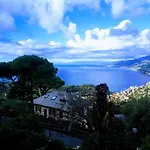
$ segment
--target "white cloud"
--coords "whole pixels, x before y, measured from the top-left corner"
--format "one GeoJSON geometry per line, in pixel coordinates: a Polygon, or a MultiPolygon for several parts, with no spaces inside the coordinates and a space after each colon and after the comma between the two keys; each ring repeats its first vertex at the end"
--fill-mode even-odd
{"type": "Polygon", "coordinates": [[[51,41],[48,43],[52,46],[60,46],[61,44],[59,42],[51,41]]]}
{"type": "MultiPolygon", "coordinates": [[[[64,17],[67,12],[77,7],[80,8],[86,8],[90,9],[95,10],[95,11],[100,10],[100,1],[102,0],[23,0],[0,0],[0,14],[5,13],[7,19],[3,21],[3,28],[6,23],[6,27],[8,27],[14,24],[14,21],[13,16],[17,14],[17,15],[21,15],[26,17],[29,20],[27,22],[31,24],[35,23],[37,24],[44,29],[45,29],[50,33],[58,31],[63,23],[64,17]]],[[[150,0],[105,0],[105,2],[109,5],[111,5],[112,13],[114,17],[118,17],[123,14],[125,13],[129,15],[137,15],[150,10],[150,0]]]]}
{"type": "Polygon", "coordinates": [[[11,30],[15,28],[15,22],[13,17],[6,12],[1,12],[0,15],[0,30],[11,30]]]}
{"type": "Polygon", "coordinates": [[[137,39],[137,42],[142,45],[150,44],[150,29],[146,29],[142,31],[137,39]]]}
{"type": "Polygon", "coordinates": [[[105,0],[106,3],[111,5],[111,8],[112,14],[114,17],[118,17],[125,13],[129,15],[139,15],[148,11],[148,9],[146,8],[150,7],[150,1],[148,0],[105,0]]]}
{"type": "Polygon", "coordinates": [[[80,59],[64,59],[60,58],[58,59],[47,59],[51,62],[56,63],[71,63],[76,62],[74,63],[83,62],[89,62],[87,63],[92,62],[101,62],[99,61],[107,62],[111,62],[125,60],[123,59],[116,59],[118,60],[112,59],[104,59],[98,60],[100,59],[88,58],[80,60],[82,59],[78,58],[80,59]]]}
{"type": "MultiPolygon", "coordinates": [[[[74,39],[71,39],[67,41],[67,46],[72,47],[74,47],[74,49],[68,51],[68,53],[72,54],[79,53],[79,54],[84,53],[88,53],[96,51],[98,52],[105,51],[110,51],[114,50],[122,51],[122,49],[127,49],[130,47],[137,49],[142,47],[147,49],[147,45],[150,44],[150,29],[146,29],[138,33],[138,31],[133,29],[132,26],[132,22],[129,20],[123,20],[120,24],[114,27],[111,27],[106,29],[102,29],[96,28],[92,30],[87,30],[85,33],[85,37],[83,38],[81,38],[79,34],[74,35],[74,39]]],[[[146,51],[150,53],[150,49],[149,49],[146,51]]],[[[124,54],[122,55],[126,55],[128,54],[124,54]]]]}
{"type": "Polygon", "coordinates": [[[127,30],[130,24],[131,24],[133,23],[129,20],[123,20],[120,24],[115,27],[114,28],[114,29],[118,29],[127,30]]]}
{"type": "Polygon", "coordinates": [[[107,29],[102,29],[96,28],[92,30],[87,30],[85,33],[85,38],[83,39],[81,39],[80,35],[76,34],[73,39],[67,41],[67,45],[71,47],[73,47],[83,49],[83,51],[86,49],[90,51],[97,50],[106,50],[121,49],[125,47],[132,46],[136,44],[136,41],[132,35],[134,31],[135,30],[131,30],[130,26],[131,22],[130,20],[124,20],[118,25],[114,27],[111,27],[107,29]]]}
{"type": "Polygon", "coordinates": [[[58,42],[52,41],[50,41],[50,42],[46,44],[38,43],[37,41],[30,39],[26,40],[18,41],[19,45],[20,43],[25,49],[25,47],[29,49],[47,49],[59,47],[62,45],[58,42]]]}
{"type": "Polygon", "coordinates": [[[31,45],[29,44],[33,45],[35,42],[35,41],[31,39],[27,39],[29,40],[25,40],[19,41],[17,42],[23,45],[31,45]]]}
{"type": "Polygon", "coordinates": [[[67,38],[70,39],[73,37],[74,37],[75,34],[77,29],[76,24],[75,24],[71,22],[70,22],[68,27],[67,27],[63,25],[60,26],[60,30],[62,30],[62,31],[67,38]]]}
{"type": "Polygon", "coordinates": [[[48,32],[53,32],[58,31],[56,30],[60,27],[59,26],[62,22],[63,17],[65,12],[65,5],[64,0],[37,0],[37,2],[34,2],[33,6],[34,8],[34,15],[38,15],[37,16],[36,18],[38,22],[41,27],[48,30],[48,32]]]}
{"type": "Polygon", "coordinates": [[[99,10],[100,8],[100,0],[93,0],[95,1],[91,0],[66,0],[65,2],[67,3],[68,7],[81,7],[79,6],[83,7],[87,7],[95,10],[99,10]]]}
{"type": "Polygon", "coordinates": [[[7,59],[11,60],[15,57],[20,56],[26,54],[33,54],[48,58],[50,60],[55,63],[61,63],[82,62],[86,63],[90,62],[97,63],[101,61],[114,61],[124,59],[130,59],[144,55],[150,55],[150,29],[146,29],[142,31],[138,32],[136,30],[132,30],[132,22],[129,20],[125,20],[115,26],[103,29],[96,28],[92,30],[85,31],[85,36],[83,39],[79,34],[75,34],[73,39],[69,39],[65,45],[53,40],[48,43],[39,43],[38,41],[31,39],[24,40],[16,42],[12,42],[9,40],[1,38],[0,43],[0,53],[1,59],[7,59]]]}
{"type": "Polygon", "coordinates": [[[120,16],[124,11],[125,9],[125,5],[124,0],[105,0],[105,2],[109,4],[110,3],[111,3],[112,11],[113,16],[116,17],[120,16]]]}
{"type": "Polygon", "coordinates": [[[40,26],[45,29],[50,33],[52,32],[56,32],[60,28],[60,24],[63,24],[63,21],[65,13],[76,7],[84,7],[89,8],[94,10],[98,10],[100,6],[100,0],[57,0],[27,0],[23,1],[19,0],[10,0],[12,1],[4,0],[0,0],[0,13],[5,10],[8,13],[12,15],[16,14],[23,15],[29,18],[28,22],[31,23],[35,23],[35,22],[40,26]]]}

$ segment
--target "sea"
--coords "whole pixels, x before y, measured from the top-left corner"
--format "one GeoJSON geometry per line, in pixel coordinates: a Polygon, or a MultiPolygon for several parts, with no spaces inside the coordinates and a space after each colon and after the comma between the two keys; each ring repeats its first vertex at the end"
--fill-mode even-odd
{"type": "Polygon", "coordinates": [[[106,83],[109,87],[110,91],[114,92],[118,92],[123,91],[127,89],[131,86],[139,86],[144,85],[148,82],[150,82],[150,76],[145,75],[139,72],[130,70],[128,69],[117,68],[109,67],[89,66],[85,66],[79,65],[75,66],[65,66],[61,65],[63,66],[56,66],[58,69],[58,74],[57,74],[60,78],[64,80],[66,85],[77,85],[88,84],[92,84],[96,85],[102,83],[106,83]]]}

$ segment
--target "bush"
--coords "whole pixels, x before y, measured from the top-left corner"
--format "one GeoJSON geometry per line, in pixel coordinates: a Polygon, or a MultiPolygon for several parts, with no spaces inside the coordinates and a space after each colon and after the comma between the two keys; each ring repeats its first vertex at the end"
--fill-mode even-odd
{"type": "Polygon", "coordinates": [[[44,134],[41,134],[33,132],[26,130],[20,130],[14,129],[10,127],[6,127],[2,126],[0,128],[0,134],[1,148],[2,146],[4,150],[11,149],[30,150],[34,150],[41,147],[45,146],[47,143],[47,139],[44,134]]]}
{"type": "Polygon", "coordinates": [[[150,109],[150,99],[147,97],[143,98],[141,98],[141,99],[137,101],[133,109],[132,108],[132,112],[130,116],[130,121],[133,126],[136,126],[140,124],[141,122],[142,117],[143,117],[149,113],[150,109]]]}
{"type": "Polygon", "coordinates": [[[144,141],[143,146],[142,144],[141,150],[150,150],[150,136],[147,136],[144,141]]]}
{"type": "Polygon", "coordinates": [[[53,141],[49,142],[48,147],[44,150],[71,150],[71,148],[67,148],[64,144],[64,143],[58,140],[51,140],[53,141]]]}
{"type": "Polygon", "coordinates": [[[29,103],[18,100],[9,100],[11,99],[7,100],[2,104],[1,103],[1,107],[7,110],[12,110],[14,116],[24,115],[25,114],[29,114],[30,112],[28,105],[28,104],[29,103]]]}
{"type": "Polygon", "coordinates": [[[105,150],[106,146],[105,143],[106,145],[105,141],[106,143],[105,139],[106,141],[106,136],[102,134],[100,134],[97,132],[96,132],[92,134],[89,138],[85,140],[81,148],[81,150],[105,150]]]}
{"type": "Polygon", "coordinates": [[[143,97],[137,100],[135,99],[133,99],[122,106],[123,109],[122,110],[123,113],[128,116],[128,129],[132,130],[132,128],[137,128],[137,134],[135,135],[131,135],[132,143],[134,143],[134,145],[140,146],[145,138],[146,136],[150,134],[150,97],[146,96],[147,97],[143,97]]]}
{"type": "Polygon", "coordinates": [[[27,114],[29,115],[19,116],[15,118],[11,121],[11,127],[13,127],[15,129],[25,130],[41,133],[43,131],[39,122],[39,118],[41,118],[37,115],[31,114],[27,114]]]}
{"type": "Polygon", "coordinates": [[[125,103],[122,103],[121,106],[121,113],[127,116],[127,117],[131,117],[129,116],[131,115],[134,108],[137,102],[137,100],[135,99],[131,99],[131,100],[125,103]]]}

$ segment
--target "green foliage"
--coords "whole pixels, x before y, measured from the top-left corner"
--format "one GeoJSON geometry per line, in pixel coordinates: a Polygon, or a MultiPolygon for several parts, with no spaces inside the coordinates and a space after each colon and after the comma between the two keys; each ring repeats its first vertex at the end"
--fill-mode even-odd
{"type": "Polygon", "coordinates": [[[141,98],[139,101],[138,99],[133,109],[132,108],[132,112],[130,116],[131,124],[134,126],[138,125],[139,124],[140,124],[142,117],[146,116],[144,115],[148,115],[147,114],[150,110],[150,101],[149,97],[144,97],[146,98],[141,98]]]}
{"type": "Polygon", "coordinates": [[[81,150],[99,150],[97,149],[104,150],[127,150],[125,149],[135,150],[136,146],[134,140],[134,138],[132,134],[127,132],[126,129],[126,123],[123,121],[119,119],[114,118],[110,121],[107,131],[106,129],[104,134],[99,133],[101,132],[96,132],[93,134],[86,140],[81,148],[81,150]]]}
{"type": "Polygon", "coordinates": [[[56,74],[57,74],[58,69],[53,66],[53,63],[51,63],[46,59],[33,55],[26,55],[19,57],[12,61],[8,63],[0,63],[0,77],[2,78],[6,78],[12,81],[13,83],[11,89],[10,89],[8,94],[8,98],[26,100],[31,102],[31,106],[33,103],[33,99],[45,94],[49,90],[54,88],[58,88],[65,84],[65,82],[60,79],[56,74]]]}
{"type": "Polygon", "coordinates": [[[109,123],[108,130],[108,132],[114,134],[115,133],[124,132],[126,128],[126,125],[125,121],[122,120],[117,118],[112,118],[109,123]]]}
{"type": "Polygon", "coordinates": [[[67,148],[64,144],[64,143],[58,140],[51,140],[53,141],[49,142],[48,147],[44,150],[71,150],[71,148],[67,148]]]}
{"type": "Polygon", "coordinates": [[[40,116],[38,115],[29,114],[27,115],[28,114],[24,115],[22,117],[22,115],[15,118],[11,121],[11,127],[15,129],[23,130],[34,131],[32,132],[42,133],[43,131],[39,121],[40,120],[40,116]]]}
{"type": "Polygon", "coordinates": [[[7,122],[0,122],[0,135],[1,147],[3,147],[5,149],[18,149],[25,150],[30,149],[34,150],[37,148],[39,148],[45,146],[47,143],[47,138],[44,134],[40,124],[40,116],[32,114],[29,110],[27,103],[17,100],[8,100],[0,107],[2,107],[7,111],[12,110],[13,116],[14,117],[10,118],[7,122]]]}
{"type": "Polygon", "coordinates": [[[122,113],[123,113],[128,116],[128,126],[130,130],[135,127],[136,129],[137,127],[137,134],[135,136],[133,143],[138,146],[140,146],[142,143],[145,137],[150,134],[150,97],[148,96],[135,100],[137,99],[132,99],[132,100],[126,103],[122,106],[122,113]]]}
{"type": "Polygon", "coordinates": [[[94,133],[89,137],[85,140],[81,148],[81,150],[105,150],[106,146],[106,144],[105,146],[106,142],[105,144],[106,136],[102,134],[100,134],[97,132],[94,133]]]}
{"type": "Polygon", "coordinates": [[[126,126],[125,122],[119,119],[115,118],[114,118],[110,120],[107,132],[107,138],[105,142],[106,142],[107,148],[109,150],[116,149],[121,150],[125,150],[126,148],[125,134],[126,126]]]}
{"type": "Polygon", "coordinates": [[[121,112],[125,115],[129,117],[131,116],[129,115],[131,115],[134,108],[137,102],[137,100],[136,99],[132,99],[126,103],[120,104],[121,106],[121,112]]]}
{"type": "Polygon", "coordinates": [[[4,149],[13,149],[28,150],[26,149],[34,150],[41,147],[45,146],[47,144],[47,140],[45,136],[46,135],[40,134],[42,133],[37,133],[26,130],[20,130],[11,128],[13,127],[8,127],[0,126],[0,135],[1,147],[4,149]]]}
{"type": "Polygon", "coordinates": [[[150,136],[147,136],[144,141],[143,146],[142,144],[141,150],[150,150],[150,136]]]}
{"type": "Polygon", "coordinates": [[[120,104],[120,107],[121,113],[125,114],[128,118],[128,119],[124,121],[116,118],[110,119],[108,126],[103,135],[97,132],[95,136],[95,134],[86,141],[83,146],[82,149],[91,150],[91,149],[95,150],[98,149],[113,150],[111,149],[125,150],[127,149],[134,150],[142,145],[142,150],[148,150],[150,145],[149,138],[148,136],[145,140],[146,136],[150,135],[150,98],[147,96],[139,99],[132,99],[128,102],[120,104]],[[137,128],[137,133],[133,133],[132,130],[133,127],[137,128]],[[98,136],[101,135],[102,137],[98,136]]]}
{"type": "Polygon", "coordinates": [[[26,102],[24,102],[20,100],[14,100],[8,99],[10,100],[5,100],[5,102],[4,103],[0,105],[0,107],[5,109],[6,110],[11,110],[13,113],[14,118],[15,116],[26,115],[30,113],[31,113],[29,109],[28,103],[26,102]]]}
{"type": "Polygon", "coordinates": [[[6,78],[11,79],[12,78],[12,74],[14,74],[12,68],[11,67],[11,63],[9,62],[10,63],[2,62],[0,64],[0,77],[2,78],[6,78]]]}
{"type": "Polygon", "coordinates": [[[91,84],[85,84],[81,85],[80,86],[78,85],[74,85],[64,86],[61,88],[60,89],[60,90],[64,90],[70,92],[82,92],[83,94],[87,94],[91,93],[89,94],[93,93],[94,89],[95,91],[95,86],[91,84]]]}
{"type": "Polygon", "coordinates": [[[90,94],[94,92],[95,90],[95,86],[91,84],[84,84],[80,86],[80,90],[84,93],[87,94],[91,93],[90,94]]]}

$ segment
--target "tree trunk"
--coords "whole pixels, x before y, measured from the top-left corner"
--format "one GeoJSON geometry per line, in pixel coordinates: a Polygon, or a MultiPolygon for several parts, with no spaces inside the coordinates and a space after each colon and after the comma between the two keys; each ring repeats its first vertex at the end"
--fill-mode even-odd
{"type": "Polygon", "coordinates": [[[34,114],[34,104],[33,100],[30,100],[29,103],[29,107],[32,113],[34,114]]]}

